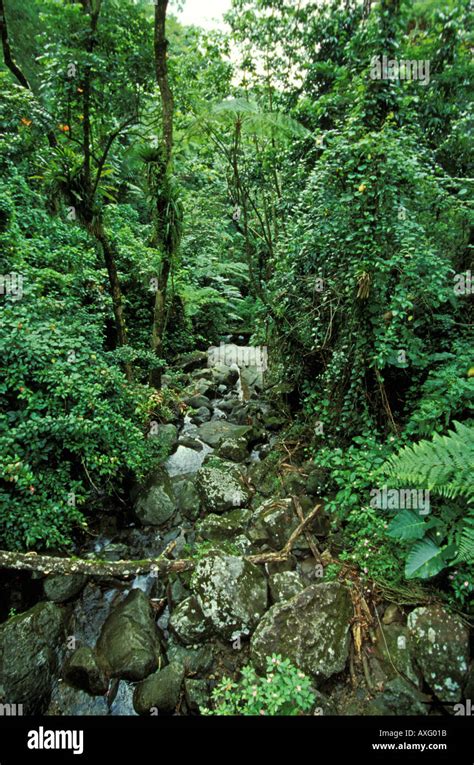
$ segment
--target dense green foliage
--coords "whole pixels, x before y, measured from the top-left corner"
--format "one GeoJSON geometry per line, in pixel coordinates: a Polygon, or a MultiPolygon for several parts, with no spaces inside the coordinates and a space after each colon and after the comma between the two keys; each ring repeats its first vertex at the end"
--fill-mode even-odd
{"type": "Polygon", "coordinates": [[[241,715],[292,716],[308,713],[314,705],[315,697],[311,687],[311,681],[287,659],[283,659],[278,654],[267,658],[266,674],[260,677],[252,667],[243,667],[241,679],[236,683],[225,677],[213,691],[214,710],[202,709],[203,714],[223,716],[241,715]]]}
{"type": "Polygon", "coordinates": [[[94,19],[95,3],[60,0],[5,0],[11,50],[30,87],[2,63],[0,226],[2,294],[0,406],[5,413],[1,427],[0,546],[12,549],[64,549],[76,542],[101,507],[127,506],[131,487],[166,455],[166,445],[148,436],[150,421],[168,422],[179,398],[179,376],[173,371],[180,354],[238,336],[269,345],[272,382],[310,457],[325,475],[321,485],[340,559],[358,565],[362,575],[395,585],[414,578],[427,579],[467,608],[473,588],[472,445],[474,397],[472,235],[471,11],[469,2],[406,1],[297,3],[286,0],[234,0],[227,18],[229,33],[184,27],[170,14],[167,21],[169,79],[174,98],[173,158],[165,168],[162,143],[163,109],[154,64],[152,3],[102,0],[99,17],[94,19]],[[434,504],[426,517],[406,508],[386,512],[370,505],[371,490],[389,487],[432,491],[434,504]],[[426,80],[373,78],[373,56],[430,63],[426,80]],[[171,251],[163,340],[158,356],[150,351],[157,279],[171,251]],[[167,375],[166,387],[158,392],[148,383],[157,367],[167,375]],[[16,273],[21,279],[21,292],[6,288],[5,277],[16,273]]]}

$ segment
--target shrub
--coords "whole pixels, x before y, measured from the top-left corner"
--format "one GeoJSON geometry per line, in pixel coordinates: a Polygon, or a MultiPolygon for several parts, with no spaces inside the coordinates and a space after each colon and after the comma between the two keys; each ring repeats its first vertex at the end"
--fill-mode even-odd
{"type": "Polygon", "coordinates": [[[273,716],[277,715],[294,716],[308,713],[315,702],[315,697],[309,679],[287,659],[283,659],[278,654],[267,658],[267,665],[265,677],[258,676],[253,668],[249,666],[243,668],[241,679],[237,682],[225,678],[214,690],[212,696],[216,706],[214,710],[201,709],[202,714],[227,716],[234,715],[260,715],[273,716]]]}

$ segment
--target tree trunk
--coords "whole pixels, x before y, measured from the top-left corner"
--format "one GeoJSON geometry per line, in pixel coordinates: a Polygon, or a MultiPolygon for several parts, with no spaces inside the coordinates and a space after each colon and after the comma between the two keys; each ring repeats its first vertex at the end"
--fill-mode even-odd
{"type": "MultiPolygon", "coordinates": [[[[162,108],[162,133],[163,161],[160,165],[159,175],[157,179],[158,197],[157,201],[156,240],[160,247],[162,255],[161,269],[159,274],[154,307],[151,345],[154,355],[161,358],[162,354],[166,317],[166,302],[168,282],[174,253],[173,240],[167,225],[169,214],[169,186],[167,182],[171,164],[173,143],[173,125],[174,99],[168,80],[167,57],[168,42],[165,35],[166,15],[168,0],[156,0],[155,11],[154,44],[156,77],[160,92],[162,108]]],[[[157,388],[161,388],[162,368],[151,371],[150,384],[157,388]]]]}
{"type": "MultiPolygon", "coordinates": [[[[28,80],[14,59],[11,49],[6,18],[4,0],[0,0],[0,31],[2,42],[3,55],[5,64],[23,88],[33,92],[28,80]]],[[[53,132],[50,129],[47,134],[49,145],[53,148],[57,146],[57,141],[53,132]]]]}
{"type": "MultiPolygon", "coordinates": [[[[103,226],[102,218],[98,218],[88,226],[90,232],[100,244],[107,270],[112,301],[115,321],[117,345],[120,347],[127,345],[127,332],[124,317],[122,296],[116,263],[115,254],[112,246],[103,226]]],[[[125,362],[124,367],[126,378],[130,383],[133,379],[133,374],[130,362],[125,362]]]]}

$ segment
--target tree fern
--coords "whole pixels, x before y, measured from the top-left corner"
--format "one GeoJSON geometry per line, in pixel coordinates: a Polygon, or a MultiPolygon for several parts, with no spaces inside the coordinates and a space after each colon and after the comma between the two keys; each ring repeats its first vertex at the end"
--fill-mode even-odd
{"type": "MultiPolygon", "coordinates": [[[[435,433],[431,441],[423,440],[416,444],[404,447],[399,453],[388,460],[381,470],[401,484],[427,488],[433,493],[452,501],[457,499],[466,501],[468,505],[474,502],[474,425],[454,422],[455,429],[444,436],[435,433]]],[[[449,565],[474,562],[474,508],[460,509],[457,519],[453,524],[451,540],[454,544],[448,548],[438,548],[434,540],[426,538],[417,542],[408,553],[406,572],[407,578],[432,576],[444,567],[450,558],[449,565]],[[447,557],[448,549],[455,551],[447,557]],[[443,555],[446,559],[443,565],[443,555]]],[[[433,527],[433,521],[422,521],[413,513],[405,512],[398,515],[389,525],[389,536],[405,541],[422,537],[433,527]]]]}
{"type": "Polygon", "coordinates": [[[471,502],[474,498],[474,426],[454,422],[455,430],[450,431],[445,437],[435,433],[431,441],[423,440],[414,445],[406,446],[386,463],[385,472],[399,481],[410,485],[423,486],[441,496],[451,499],[461,496],[465,497],[471,502]]]}

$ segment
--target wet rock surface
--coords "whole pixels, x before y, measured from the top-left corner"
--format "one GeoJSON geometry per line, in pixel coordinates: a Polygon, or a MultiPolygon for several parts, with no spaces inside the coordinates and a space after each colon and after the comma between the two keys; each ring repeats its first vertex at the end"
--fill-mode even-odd
{"type": "MultiPolygon", "coordinates": [[[[210,703],[211,690],[222,677],[236,678],[249,663],[263,673],[267,657],[275,653],[289,659],[312,679],[317,714],[426,715],[432,699],[450,704],[472,696],[474,671],[469,666],[468,628],[447,609],[435,605],[407,608],[385,602],[372,626],[371,642],[365,634],[367,677],[356,661],[357,688],[349,683],[349,647],[355,614],[348,585],[326,580],[325,554],[314,556],[304,535],[300,536],[288,558],[255,565],[243,556],[274,554],[282,549],[300,522],[292,497],[296,496],[305,516],[327,489],[327,474],[305,457],[298,468],[285,469],[286,454],[278,452],[279,434],[286,417],[265,393],[261,371],[232,364],[233,347],[226,359],[208,367],[208,353],[189,354],[179,362],[185,373],[184,410],[171,422],[155,424],[149,434],[165,445],[170,456],[132,491],[130,510],[120,519],[105,513],[98,536],[88,543],[81,555],[110,561],[155,558],[169,547],[168,560],[193,557],[194,570],[162,576],[152,572],[121,579],[50,575],[37,583],[39,604],[0,625],[0,702],[23,703],[27,713],[90,715],[197,714],[210,703]]],[[[321,554],[328,543],[331,520],[323,507],[307,530],[321,554]]]]}

